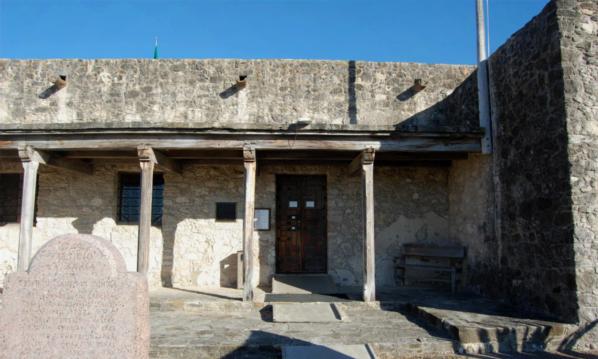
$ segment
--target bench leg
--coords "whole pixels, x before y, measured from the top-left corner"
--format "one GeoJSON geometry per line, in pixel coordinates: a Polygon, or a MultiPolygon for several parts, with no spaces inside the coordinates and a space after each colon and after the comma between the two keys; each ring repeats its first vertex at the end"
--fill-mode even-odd
{"type": "Polygon", "coordinates": [[[451,272],[451,290],[452,294],[455,294],[456,290],[456,272],[454,268],[453,269],[451,272]]]}

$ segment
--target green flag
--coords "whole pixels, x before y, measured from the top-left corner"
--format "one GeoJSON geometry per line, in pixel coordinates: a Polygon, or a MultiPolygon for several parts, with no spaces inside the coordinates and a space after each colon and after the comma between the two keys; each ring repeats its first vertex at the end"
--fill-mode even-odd
{"type": "Polygon", "coordinates": [[[155,41],[155,46],[154,50],[153,59],[158,59],[158,39],[156,36],[155,41]]]}

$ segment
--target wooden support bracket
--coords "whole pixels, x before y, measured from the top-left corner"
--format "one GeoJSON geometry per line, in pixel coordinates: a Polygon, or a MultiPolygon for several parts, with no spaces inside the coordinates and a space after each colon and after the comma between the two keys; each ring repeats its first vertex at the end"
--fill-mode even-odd
{"type": "Polygon", "coordinates": [[[359,155],[353,159],[348,168],[349,175],[353,175],[358,173],[361,169],[363,164],[371,164],[374,162],[375,154],[375,150],[372,148],[365,148],[359,155]]]}
{"type": "Polygon", "coordinates": [[[182,174],[182,168],[181,163],[171,158],[147,145],[142,145],[138,147],[138,157],[141,162],[152,162],[163,170],[175,173],[182,174]]]}
{"type": "Polygon", "coordinates": [[[19,157],[22,162],[35,162],[52,167],[60,168],[84,174],[89,175],[93,174],[93,165],[89,162],[73,159],[66,159],[59,155],[35,149],[31,146],[26,145],[26,146],[19,147],[18,152],[19,157]]]}

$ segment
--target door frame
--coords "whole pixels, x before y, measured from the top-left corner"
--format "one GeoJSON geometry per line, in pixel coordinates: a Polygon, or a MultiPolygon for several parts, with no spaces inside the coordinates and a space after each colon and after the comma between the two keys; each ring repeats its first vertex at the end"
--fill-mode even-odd
{"type": "Polygon", "coordinates": [[[274,237],[275,241],[275,274],[296,275],[323,274],[328,274],[328,262],[329,256],[328,243],[329,245],[328,236],[328,179],[326,174],[289,174],[281,173],[279,174],[275,174],[275,206],[276,210],[275,219],[275,233],[274,237]],[[300,272],[296,273],[282,272],[279,270],[278,259],[278,253],[279,237],[278,233],[280,216],[279,209],[280,196],[279,189],[279,181],[281,177],[319,177],[324,179],[324,199],[325,197],[324,206],[325,204],[324,213],[323,234],[325,243],[324,248],[324,270],[321,272],[308,272],[304,273],[300,272]]]}

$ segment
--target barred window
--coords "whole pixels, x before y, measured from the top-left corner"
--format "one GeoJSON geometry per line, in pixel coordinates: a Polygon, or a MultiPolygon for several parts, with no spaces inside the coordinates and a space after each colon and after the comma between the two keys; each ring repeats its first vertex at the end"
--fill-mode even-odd
{"type": "MultiPolygon", "coordinates": [[[[138,223],[139,219],[141,187],[141,178],[139,173],[121,173],[119,176],[119,197],[118,220],[123,223],[138,223]]],[[[163,199],[164,179],[162,174],[154,174],[153,181],[152,208],[152,225],[162,225],[163,205],[163,199]]]]}
{"type": "Polygon", "coordinates": [[[20,213],[22,190],[22,178],[20,174],[0,174],[0,224],[20,221],[20,213]]]}

